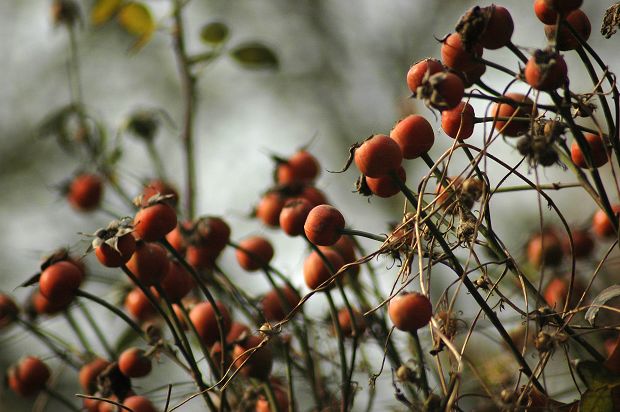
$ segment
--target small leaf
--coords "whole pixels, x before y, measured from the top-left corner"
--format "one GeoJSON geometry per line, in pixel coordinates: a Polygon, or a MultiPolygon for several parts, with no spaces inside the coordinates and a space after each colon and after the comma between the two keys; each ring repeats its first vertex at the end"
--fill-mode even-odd
{"type": "Polygon", "coordinates": [[[19,287],[26,287],[31,286],[39,282],[40,276],[41,278],[41,273],[39,272],[32,276],[28,279],[19,285],[19,287]]]}
{"type": "Polygon", "coordinates": [[[229,32],[228,26],[223,23],[219,22],[210,22],[212,23],[205,24],[202,28],[200,34],[201,39],[206,43],[215,45],[219,44],[223,42],[228,38],[229,32]]]}
{"type": "Polygon", "coordinates": [[[599,387],[601,388],[587,390],[582,396],[579,406],[579,412],[614,412],[614,405],[610,388],[606,387],[599,387]]]}
{"type": "Polygon", "coordinates": [[[240,45],[234,48],[230,53],[233,59],[244,68],[249,69],[277,69],[279,64],[278,59],[274,52],[269,48],[262,44],[253,42],[240,45]]]}
{"type": "Polygon", "coordinates": [[[149,9],[144,4],[135,2],[131,2],[123,6],[119,11],[118,18],[120,24],[128,33],[138,37],[137,43],[133,45],[134,50],[140,48],[149,41],[156,28],[156,25],[149,9]]]}
{"type": "Polygon", "coordinates": [[[585,315],[585,319],[592,325],[594,325],[595,319],[601,306],[605,305],[608,301],[616,297],[620,296],[620,285],[613,285],[603,290],[599,295],[594,298],[590,306],[585,315]]]}
{"type": "Polygon", "coordinates": [[[579,376],[583,382],[584,382],[588,389],[597,389],[603,387],[620,386],[620,375],[616,375],[608,370],[600,363],[593,361],[578,361],[576,368],[579,376]]]}
{"type": "Polygon", "coordinates": [[[91,11],[90,20],[92,24],[96,26],[101,25],[109,21],[118,10],[121,4],[122,0],[98,0],[91,11]]]}

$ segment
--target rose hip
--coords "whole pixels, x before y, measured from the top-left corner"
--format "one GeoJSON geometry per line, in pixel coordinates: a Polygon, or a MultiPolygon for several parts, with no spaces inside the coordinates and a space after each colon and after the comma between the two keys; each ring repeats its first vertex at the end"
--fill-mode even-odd
{"type": "Polygon", "coordinates": [[[464,102],[460,102],[455,108],[442,111],[441,116],[441,122],[442,128],[447,135],[452,138],[461,141],[466,139],[473,135],[475,115],[473,107],[468,103],[464,102]]]}
{"type": "Polygon", "coordinates": [[[416,292],[404,293],[396,296],[391,299],[388,306],[388,313],[390,318],[397,329],[408,332],[414,333],[419,329],[427,325],[432,317],[432,307],[431,303],[427,297],[416,292]]]}
{"type": "Polygon", "coordinates": [[[406,117],[397,123],[390,132],[390,136],[399,146],[405,159],[413,159],[425,154],[432,148],[434,141],[434,132],[432,126],[423,116],[414,114],[406,117]]]}
{"type": "Polygon", "coordinates": [[[242,268],[247,271],[256,271],[268,265],[274,255],[274,251],[273,247],[269,241],[263,237],[259,236],[254,236],[243,240],[239,243],[239,247],[235,252],[237,261],[242,268]]]}
{"type": "Polygon", "coordinates": [[[335,243],[340,238],[341,232],[344,228],[345,224],[345,220],[341,213],[334,207],[327,205],[320,205],[313,208],[308,215],[304,227],[305,234],[310,242],[316,245],[324,246],[328,246],[335,243]]]}
{"type": "Polygon", "coordinates": [[[287,200],[282,209],[279,218],[279,222],[280,226],[285,233],[290,236],[298,236],[304,233],[304,225],[308,215],[314,206],[305,198],[295,198],[287,200]]]}
{"type": "Polygon", "coordinates": [[[359,170],[366,176],[375,178],[383,176],[388,174],[392,171],[397,170],[402,161],[403,155],[399,146],[394,139],[382,134],[378,134],[373,136],[365,141],[355,150],[354,161],[359,170]]]}
{"type": "MultiPolygon", "coordinates": [[[[592,163],[592,167],[597,168],[605,165],[608,161],[608,151],[604,142],[600,136],[596,134],[586,133],[584,136],[590,150],[592,163]]],[[[571,159],[579,168],[588,168],[588,164],[585,156],[576,140],[574,140],[571,146],[571,159]]]]}
{"type": "MultiPolygon", "coordinates": [[[[320,255],[313,251],[305,260],[303,268],[305,282],[308,287],[313,290],[318,288],[320,285],[329,280],[332,275],[331,269],[327,267],[320,255]]],[[[322,253],[331,266],[335,273],[337,271],[344,265],[344,261],[340,255],[340,254],[333,250],[323,250],[322,253]]]]}

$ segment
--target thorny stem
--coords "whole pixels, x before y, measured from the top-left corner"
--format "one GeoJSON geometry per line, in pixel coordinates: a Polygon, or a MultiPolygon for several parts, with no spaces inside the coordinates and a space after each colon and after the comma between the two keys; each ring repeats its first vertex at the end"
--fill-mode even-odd
{"type": "MultiPolygon", "coordinates": [[[[497,330],[509,348],[524,373],[531,379],[533,383],[541,392],[546,393],[544,388],[533,374],[531,369],[516,346],[493,310],[479,293],[472,281],[466,276],[464,276],[464,271],[460,263],[446,242],[439,230],[431,220],[426,220],[426,224],[435,239],[439,244],[452,263],[453,269],[462,281],[468,291],[476,301],[479,306],[497,330]]],[[[412,205],[418,205],[416,197],[395,173],[392,173],[392,178],[412,205]]],[[[422,211],[420,216],[423,220],[426,216],[426,213],[422,211]]]]}
{"type": "Polygon", "coordinates": [[[186,192],[185,217],[190,220],[193,219],[195,211],[195,191],[196,173],[193,134],[193,125],[196,99],[195,82],[195,78],[191,71],[191,63],[187,54],[184,36],[184,24],[182,16],[182,11],[184,4],[181,0],[173,0],[175,26],[172,34],[176,59],[180,76],[184,103],[184,107],[182,139],[184,148],[184,161],[186,169],[186,192]]]}

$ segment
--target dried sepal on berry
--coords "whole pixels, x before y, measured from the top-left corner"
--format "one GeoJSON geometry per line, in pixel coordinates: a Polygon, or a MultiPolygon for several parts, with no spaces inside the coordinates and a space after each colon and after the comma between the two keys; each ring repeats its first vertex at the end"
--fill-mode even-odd
{"type": "Polygon", "coordinates": [[[96,249],[104,244],[106,244],[116,251],[120,253],[118,246],[118,239],[133,232],[133,227],[131,218],[125,217],[118,220],[111,221],[105,229],[99,229],[92,235],[94,238],[91,244],[90,250],[96,249]]]}
{"type": "Polygon", "coordinates": [[[91,244],[89,251],[94,250],[98,259],[104,266],[111,267],[119,267],[126,263],[131,257],[135,249],[135,239],[132,234],[133,227],[131,218],[126,217],[119,220],[114,220],[104,229],[100,229],[93,235],[94,239],[91,244]]]}
{"type": "Polygon", "coordinates": [[[501,6],[491,5],[492,6],[482,7],[476,6],[466,12],[459,21],[456,27],[456,31],[461,35],[464,46],[467,51],[471,51],[475,46],[479,44],[488,49],[498,49],[505,46],[509,43],[514,30],[514,24],[511,16],[507,9],[501,6]]]}
{"type": "Polygon", "coordinates": [[[416,97],[423,100],[426,105],[439,110],[448,110],[457,106],[461,101],[464,95],[464,85],[462,80],[456,74],[448,72],[439,72],[429,76],[417,90],[416,97]]]}
{"type": "Polygon", "coordinates": [[[609,7],[606,11],[604,15],[602,24],[601,29],[601,33],[607,40],[617,32],[617,28],[620,27],[620,2],[609,7]]]}

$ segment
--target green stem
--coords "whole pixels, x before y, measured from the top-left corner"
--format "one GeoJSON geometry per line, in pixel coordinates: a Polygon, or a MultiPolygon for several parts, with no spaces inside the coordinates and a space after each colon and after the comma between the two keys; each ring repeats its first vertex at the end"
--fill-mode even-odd
{"type": "Polygon", "coordinates": [[[83,290],[76,290],[76,296],[78,296],[90,300],[104,307],[112,312],[117,316],[127,323],[139,336],[147,342],[149,342],[149,340],[142,329],[132,319],[119,309],[115,306],[104,300],[83,290]]]}
{"type": "MultiPolygon", "coordinates": [[[[16,322],[29,332],[35,336],[46,346],[55,354],[67,364],[76,370],[80,370],[81,366],[80,364],[67,355],[67,353],[60,348],[53,342],[51,338],[45,335],[37,326],[33,325],[25,320],[18,317],[16,318],[16,322]]],[[[67,342],[67,348],[70,348],[70,346],[67,342]]]]}
{"type": "Polygon", "coordinates": [[[97,323],[91,314],[85,306],[80,300],[77,304],[85,318],[86,318],[89,324],[98,338],[105,351],[106,351],[110,359],[116,359],[116,353],[109,344],[104,336],[102,331],[97,324],[97,323]]]}
{"type": "Polygon", "coordinates": [[[184,104],[183,127],[182,138],[184,149],[184,161],[186,169],[186,195],[185,214],[187,219],[192,220],[195,212],[195,193],[196,171],[194,153],[193,130],[193,126],[195,107],[195,79],[191,71],[191,63],[186,51],[184,35],[184,24],[182,16],[182,10],[184,3],[180,0],[174,0],[174,15],[175,27],[173,31],[173,36],[174,50],[180,75],[184,104]]]}
{"type": "Polygon", "coordinates": [[[80,326],[76,321],[68,308],[63,313],[64,316],[71,328],[74,332],[80,343],[84,349],[88,354],[92,354],[96,353],[92,350],[92,348],[90,344],[86,338],[80,326]]]}
{"type": "Polygon", "coordinates": [[[338,312],[334,302],[333,298],[329,289],[326,289],[324,292],[328,302],[333,325],[336,333],[340,360],[340,366],[342,386],[342,394],[341,411],[346,412],[348,409],[349,402],[348,398],[350,385],[347,381],[348,377],[346,353],[344,345],[344,337],[338,319],[338,312]]]}
{"type": "Polygon", "coordinates": [[[424,353],[423,354],[421,343],[419,337],[417,329],[416,331],[410,333],[414,341],[417,356],[419,365],[420,375],[422,386],[423,394],[424,392],[425,399],[428,399],[430,392],[428,380],[425,368],[424,353]]]}

